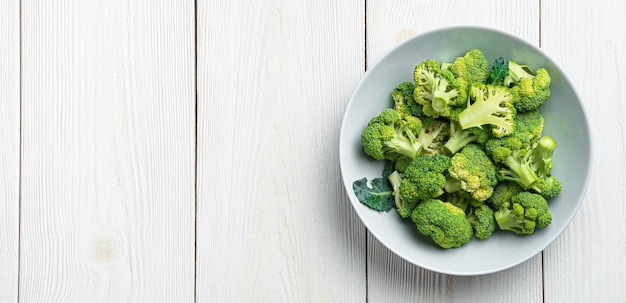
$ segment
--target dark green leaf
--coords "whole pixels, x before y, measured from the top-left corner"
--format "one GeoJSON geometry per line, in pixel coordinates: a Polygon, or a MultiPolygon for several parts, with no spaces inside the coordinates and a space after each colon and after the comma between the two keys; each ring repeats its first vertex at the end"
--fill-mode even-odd
{"type": "Polygon", "coordinates": [[[395,165],[395,163],[394,161],[386,160],[385,163],[382,174],[382,178],[387,179],[391,173],[393,173],[395,165]]]}
{"type": "Polygon", "coordinates": [[[376,178],[372,179],[372,187],[368,186],[366,177],[353,182],[353,190],[357,198],[363,203],[371,208],[381,211],[387,211],[391,210],[394,204],[393,190],[386,178],[376,178]]]}
{"type": "Polygon", "coordinates": [[[496,84],[502,83],[503,79],[507,76],[509,72],[508,61],[502,57],[497,58],[492,66],[490,73],[489,81],[490,83],[495,85],[496,84]]]}

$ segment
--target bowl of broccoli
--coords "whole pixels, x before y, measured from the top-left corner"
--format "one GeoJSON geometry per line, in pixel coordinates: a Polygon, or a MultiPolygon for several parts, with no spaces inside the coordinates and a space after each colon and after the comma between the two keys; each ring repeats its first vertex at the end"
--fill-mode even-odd
{"type": "Polygon", "coordinates": [[[580,97],[562,68],[542,50],[517,36],[496,29],[468,26],[458,26],[433,30],[408,39],[387,52],[365,74],[354,90],[345,112],[340,133],[340,163],[343,182],[351,204],[366,227],[383,245],[409,262],[432,271],[455,275],[478,275],[492,273],[513,267],[540,253],[565,230],[581,206],[590,177],[592,153],[590,128],[580,97]]]}

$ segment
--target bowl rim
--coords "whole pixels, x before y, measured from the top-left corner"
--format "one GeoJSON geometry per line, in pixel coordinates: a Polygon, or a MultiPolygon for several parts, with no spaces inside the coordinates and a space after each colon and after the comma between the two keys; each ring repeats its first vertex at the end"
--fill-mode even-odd
{"type": "Polygon", "coordinates": [[[476,276],[494,273],[509,269],[527,261],[553,244],[564,232],[578,213],[586,197],[593,169],[594,151],[593,144],[589,145],[589,162],[587,167],[580,198],[575,206],[575,210],[567,217],[564,224],[558,228],[553,238],[549,240],[545,247],[538,247],[527,257],[500,267],[479,271],[470,272],[449,270],[437,268],[411,258],[391,247],[384,237],[371,229],[370,223],[363,219],[356,207],[349,191],[353,180],[346,180],[344,163],[341,159],[341,155],[345,149],[343,137],[346,131],[347,115],[355,104],[356,95],[362,85],[385,59],[393,55],[396,50],[424,36],[456,30],[471,30],[490,31],[524,43],[535,52],[540,54],[556,67],[565,81],[570,85],[572,92],[579,102],[586,127],[589,142],[593,142],[593,131],[585,105],[576,87],[567,73],[563,68],[546,50],[515,34],[497,28],[479,25],[453,25],[429,29],[418,33],[391,47],[383,52],[372,65],[368,67],[355,86],[345,107],[340,129],[339,144],[339,160],[341,177],[351,206],[368,232],[372,234],[383,246],[407,262],[417,266],[437,273],[461,276],[476,276]]]}

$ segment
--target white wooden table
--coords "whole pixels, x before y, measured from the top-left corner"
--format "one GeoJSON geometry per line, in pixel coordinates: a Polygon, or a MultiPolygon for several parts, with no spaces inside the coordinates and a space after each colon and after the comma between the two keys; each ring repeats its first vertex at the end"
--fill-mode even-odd
{"type": "Polygon", "coordinates": [[[146,0],[1,0],[0,9],[0,302],[624,302],[626,295],[626,146],[625,135],[626,99],[626,2],[619,0],[587,1],[549,0],[517,1],[357,0],[342,1],[146,0]],[[474,24],[510,31],[545,49],[565,69],[578,89],[593,125],[594,173],[583,206],[565,233],[543,252],[513,269],[477,277],[459,277],[437,274],[409,264],[390,252],[368,233],[353,211],[341,182],[338,161],[339,128],[349,96],[363,74],[385,51],[408,37],[440,26],[474,24]]]}

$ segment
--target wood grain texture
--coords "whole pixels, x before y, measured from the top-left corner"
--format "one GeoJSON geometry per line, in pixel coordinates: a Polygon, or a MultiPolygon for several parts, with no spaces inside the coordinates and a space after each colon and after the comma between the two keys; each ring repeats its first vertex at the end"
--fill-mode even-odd
{"type": "MultiPolygon", "coordinates": [[[[542,258],[540,254],[521,264],[508,270],[493,274],[474,277],[458,277],[439,274],[414,266],[395,255],[386,248],[369,233],[367,247],[368,259],[368,302],[406,302],[410,301],[429,302],[542,302],[542,258]]],[[[372,66],[381,55],[396,44],[411,36],[437,27],[456,25],[477,25],[493,27],[511,32],[538,44],[539,40],[539,1],[473,1],[471,6],[465,1],[387,1],[369,0],[367,4],[367,65],[372,66]]]]}
{"type": "Polygon", "coordinates": [[[626,18],[626,3],[618,0],[605,0],[596,2],[574,1],[542,1],[542,47],[552,55],[570,77],[583,101],[592,130],[594,153],[592,175],[587,193],[579,212],[562,236],[545,251],[545,302],[623,302],[626,295],[624,284],[626,276],[626,223],[626,206],[624,202],[626,194],[626,130],[623,123],[626,112],[624,82],[626,78],[626,37],[623,32],[623,22],[626,18]]]}
{"type": "Polygon", "coordinates": [[[409,37],[429,30],[443,27],[459,25],[475,25],[491,27],[511,32],[532,42],[539,42],[539,0],[520,0],[510,1],[480,0],[469,2],[460,0],[448,1],[427,0],[423,1],[413,1],[407,0],[397,1],[367,0],[367,66],[374,64],[379,57],[391,47],[409,37]]]}
{"type": "Polygon", "coordinates": [[[20,302],[193,302],[194,293],[194,170],[195,154],[194,1],[36,1],[24,0],[22,10],[23,34],[23,156],[20,294],[20,302]]]}
{"type": "Polygon", "coordinates": [[[14,0],[0,1],[0,155],[0,302],[4,303],[17,302],[18,277],[19,227],[19,182],[20,150],[20,34],[19,1],[14,0]]]}
{"type": "Polygon", "coordinates": [[[197,302],[364,302],[366,294],[365,273],[365,230],[350,205],[342,185],[339,168],[338,145],[342,114],[352,91],[364,71],[364,1],[212,1],[198,1],[198,129],[197,302]]]}

